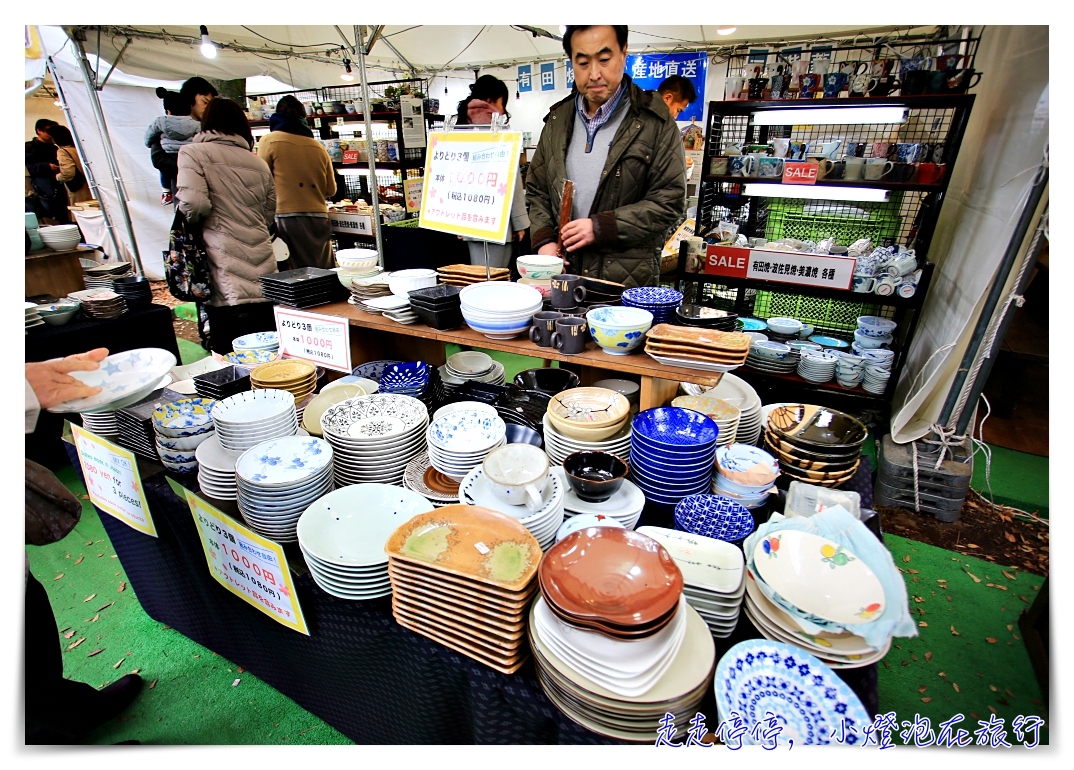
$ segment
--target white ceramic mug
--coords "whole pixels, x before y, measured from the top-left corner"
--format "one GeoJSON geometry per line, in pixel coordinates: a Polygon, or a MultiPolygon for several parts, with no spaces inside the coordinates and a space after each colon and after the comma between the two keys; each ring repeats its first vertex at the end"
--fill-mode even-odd
{"type": "Polygon", "coordinates": [[[786,158],[790,144],[790,138],[774,138],[770,140],[773,150],[773,156],[776,158],[786,158]]]}
{"type": "Polygon", "coordinates": [[[883,179],[894,167],[895,164],[882,158],[868,158],[865,163],[863,175],[864,179],[873,181],[883,179]]]}
{"type": "Polygon", "coordinates": [[[876,282],[874,277],[856,274],[853,277],[852,291],[862,293],[872,293],[874,290],[876,282]]]}
{"type": "Polygon", "coordinates": [[[897,287],[897,283],[895,279],[888,276],[876,281],[874,292],[880,296],[890,296],[895,293],[897,287]]]}
{"type": "Polygon", "coordinates": [[[496,498],[511,505],[525,505],[532,511],[538,511],[545,506],[543,495],[548,485],[549,459],[543,450],[528,444],[508,444],[494,450],[487,455],[482,464],[487,486],[496,498]]]}
{"type": "Polygon", "coordinates": [[[743,175],[747,177],[761,177],[761,159],[768,157],[766,153],[751,153],[744,156],[743,175]]]}
{"type": "Polygon", "coordinates": [[[740,77],[729,77],[725,79],[725,100],[741,100],[741,95],[745,79],[740,77]]]}
{"type": "Polygon", "coordinates": [[[865,158],[855,157],[848,157],[844,159],[845,163],[844,174],[844,180],[861,180],[865,164],[865,158]]]}
{"type": "Polygon", "coordinates": [[[917,260],[912,256],[902,256],[890,262],[885,266],[885,270],[890,277],[899,278],[910,274],[917,270],[917,260]]]}

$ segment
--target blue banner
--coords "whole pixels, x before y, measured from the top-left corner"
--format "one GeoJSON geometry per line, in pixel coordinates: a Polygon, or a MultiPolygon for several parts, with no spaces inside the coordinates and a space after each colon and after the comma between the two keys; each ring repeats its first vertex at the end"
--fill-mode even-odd
{"type": "Polygon", "coordinates": [[[519,92],[532,92],[532,86],[531,65],[518,65],[517,86],[519,92]]]}
{"type": "Polygon", "coordinates": [[[697,94],[695,101],[686,107],[678,117],[679,121],[689,121],[695,118],[699,123],[703,117],[708,58],[705,53],[661,53],[629,54],[626,58],[626,71],[641,89],[655,91],[666,78],[672,75],[681,75],[692,83],[697,94]]]}
{"type": "Polygon", "coordinates": [[[554,68],[556,64],[553,62],[540,63],[540,82],[542,91],[551,91],[555,90],[554,68]]]}

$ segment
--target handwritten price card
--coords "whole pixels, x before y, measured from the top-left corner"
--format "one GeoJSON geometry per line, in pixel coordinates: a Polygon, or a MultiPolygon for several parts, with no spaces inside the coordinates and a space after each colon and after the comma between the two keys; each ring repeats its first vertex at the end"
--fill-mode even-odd
{"type": "Polygon", "coordinates": [[[72,436],[83,471],[90,500],[95,506],[140,532],[157,538],[157,533],[146,500],[134,454],[76,425],[71,425],[72,436]]]}
{"type": "Polygon", "coordinates": [[[430,133],[419,219],[419,227],[501,243],[507,241],[511,205],[518,168],[522,136],[520,132],[453,131],[430,133]]]}
{"type": "Polygon", "coordinates": [[[280,545],[264,538],[222,513],[193,493],[169,479],[175,493],[186,499],[201,536],[210,572],[217,581],[230,591],[288,628],[309,635],[300,606],[294,592],[286,557],[280,545]]]}
{"type": "Polygon", "coordinates": [[[350,374],[352,369],[348,322],[346,318],[309,313],[277,305],[274,309],[279,340],[281,357],[298,358],[329,368],[350,374]]]}

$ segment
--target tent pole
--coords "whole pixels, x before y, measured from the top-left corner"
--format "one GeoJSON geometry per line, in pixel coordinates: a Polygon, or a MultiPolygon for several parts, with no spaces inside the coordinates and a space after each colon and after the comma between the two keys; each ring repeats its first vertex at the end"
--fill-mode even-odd
{"type": "MultiPolygon", "coordinates": [[[[52,76],[61,105],[70,130],[75,140],[77,150],[82,161],[84,174],[91,191],[97,200],[101,202],[101,195],[90,164],[84,154],[79,137],[66,100],[60,80],[51,57],[47,61],[47,67],[52,76]]],[[[120,258],[121,252],[107,209],[102,203],[100,208],[108,235],[111,240],[117,260],[120,258]]]]}
{"type": "Polygon", "coordinates": [[[374,228],[379,266],[384,269],[385,260],[379,203],[379,198],[375,162],[375,152],[373,148],[372,127],[370,114],[372,109],[366,71],[363,36],[363,28],[355,24],[355,33],[356,45],[354,49],[358,57],[359,71],[362,87],[362,109],[368,150],[367,154],[370,173],[370,185],[374,218],[374,228]]]}
{"type": "Polygon", "coordinates": [[[130,241],[130,247],[137,275],[145,275],[127,204],[128,197],[118,167],[103,112],[89,67],[84,47],[81,40],[70,38],[77,53],[77,58],[95,116],[103,147],[112,174],[122,216],[130,241]]]}

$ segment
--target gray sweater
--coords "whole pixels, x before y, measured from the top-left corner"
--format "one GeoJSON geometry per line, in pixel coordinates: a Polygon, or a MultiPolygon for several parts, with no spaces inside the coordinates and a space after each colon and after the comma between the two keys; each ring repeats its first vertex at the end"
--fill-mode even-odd
{"type": "Polygon", "coordinates": [[[166,152],[172,154],[177,154],[180,147],[190,143],[194,135],[201,131],[201,123],[189,116],[181,116],[165,115],[157,118],[147,127],[144,138],[144,143],[149,148],[159,136],[162,149],[166,152]]]}
{"type": "Polygon", "coordinates": [[[609,119],[597,130],[591,152],[586,152],[587,137],[585,127],[582,120],[576,118],[566,157],[566,177],[574,182],[573,206],[571,216],[572,220],[589,217],[591,213],[591,208],[601,181],[601,174],[607,160],[611,144],[626,114],[630,99],[622,98],[609,119]]]}

